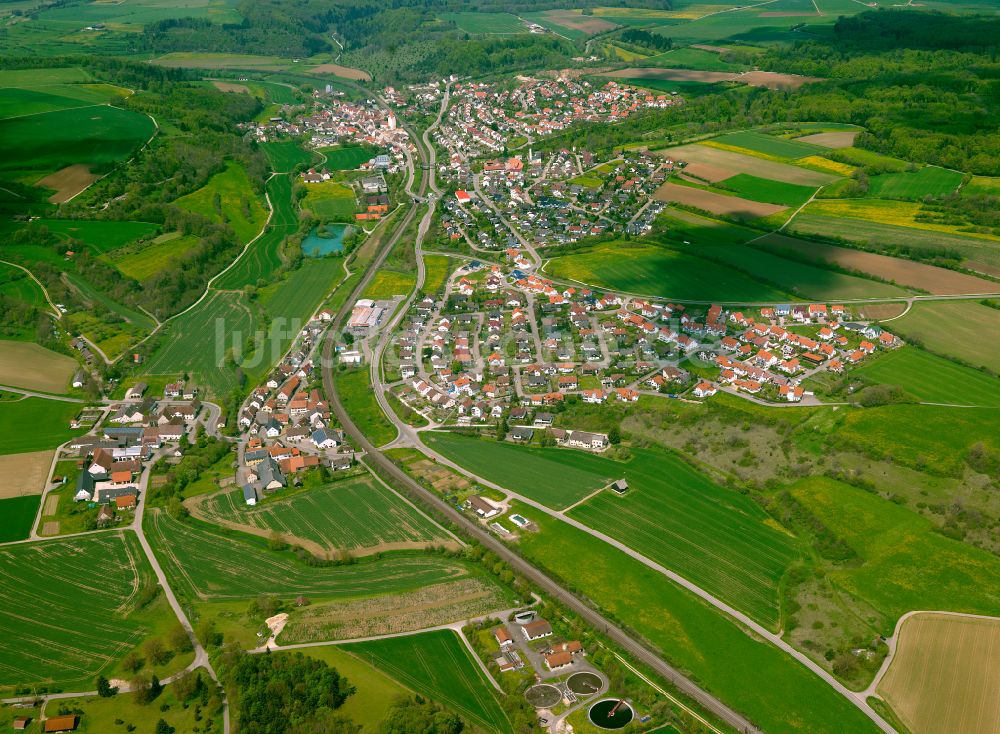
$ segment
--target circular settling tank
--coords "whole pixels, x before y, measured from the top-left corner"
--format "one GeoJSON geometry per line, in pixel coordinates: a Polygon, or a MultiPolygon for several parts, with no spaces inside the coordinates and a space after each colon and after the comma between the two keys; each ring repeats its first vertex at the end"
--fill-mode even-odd
{"type": "Polygon", "coordinates": [[[588,672],[580,672],[572,675],[567,681],[567,686],[574,694],[586,696],[594,694],[601,690],[602,680],[596,673],[588,672]]]}
{"type": "Polygon", "coordinates": [[[536,708],[550,708],[556,705],[562,699],[562,695],[558,688],[552,685],[546,684],[538,684],[530,688],[525,691],[525,696],[528,702],[536,708]]]}
{"type": "Polygon", "coordinates": [[[588,715],[591,722],[599,728],[611,730],[621,729],[631,722],[634,717],[634,713],[628,704],[617,699],[605,699],[594,704],[590,709],[588,715]]]}

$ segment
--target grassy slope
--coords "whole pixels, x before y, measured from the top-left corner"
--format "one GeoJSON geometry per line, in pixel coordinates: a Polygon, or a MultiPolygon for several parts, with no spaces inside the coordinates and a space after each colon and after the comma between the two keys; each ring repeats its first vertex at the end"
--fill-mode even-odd
{"type": "Polygon", "coordinates": [[[1000,379],[955,363],[911,346],[907,346],[884,354],[858,368],[855,372],[877,382],[900,386],[910,395],[922,401],[1000,407],[1000,379]]]}
{"type": "Polygon", "coordinates": [[[177,199],[174,204],[186,210],[200,214],[214,221],[225,222],[231,226],[240,242],[247,242],[259,233],[267,216],[264,207],[258,198],[244,169],[236,163],[228,162],[225,170],[211,177],[205,186],[192,193],[177,199]],[[221,213],[215,207],[215,196],[220,198],[221,213]]]}
{"type": "Polygon", "coordinates": [[[986,367],[994,371],[1000,371],[1000,351],[996,346],[1000,341],[1000,311],[973,301],[956,301],[933,303],[918,303],[904,316],[885,325],[906,338],[918,340],[932,351],[957,357],[967,362],[986,367]]]}
{"type": "Polygon", "coordinates": [[[80,410],[81,405],[38,398],[25,398],[24,400],[0,402],[0,454],[12,454],[52,448],[83,432],[69,430],[69,422],[80,410]]]}

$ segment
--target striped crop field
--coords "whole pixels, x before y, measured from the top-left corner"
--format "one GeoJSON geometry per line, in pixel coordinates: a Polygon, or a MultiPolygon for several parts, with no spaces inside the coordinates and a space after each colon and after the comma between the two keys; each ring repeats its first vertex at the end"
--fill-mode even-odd
{"type": "Polygon", "coordinates": [[[134,534],[105,533],[87,537],[9,546],[0,550],[0,622],[5,632],[0,639],[0,686],[35,684],[67,684],[86,680],[89,685],[96,674],[107,669],[142,640],[149,630],[129,618],[136,608],[139,589],[153,577],[134,534]]]}
{"type": "Polygon", "coordinates": [[[198,514],[213,522],[221,521],[250,527],[252,532],[276,530],[287,537],[311,541],[329,554],[344,548],[356,554],[360,551],[374,552],[412,547],[418,548],[447,539],[447,533],[394,492],[368,475],[360,475],[292,494],[286,498],[280,492],[254,507],[247,507],[240,490],[218,494],[206,498],[198,514]]]}
{"type": "Polygon", "coordinates": [[[470,575],[470,569],[459,561],[425,553],[396,554],[383,558],[366,559],[350,565],[317,567],[306,565],[288,552],[271,552],[263,540],[231,531],[219,530],[196,520],[181,522],[159,510],[146,517],[148,537],[177,590],[191,598],[203,601],[217,601],[247,599],[262,593],[297,596],[301,594],[330,599],[396,593],[470,575]]]}

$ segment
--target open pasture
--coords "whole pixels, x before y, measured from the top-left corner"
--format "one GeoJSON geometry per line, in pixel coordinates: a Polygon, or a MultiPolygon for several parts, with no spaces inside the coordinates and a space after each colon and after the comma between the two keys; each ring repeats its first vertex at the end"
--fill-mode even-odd
{"type": "Polygon", "coordinates": [[[870,274],[878,278],[937,295],[981,293],[991,293],[997,290],[997,283],[952,270],[898,258],[817,242],[812,242],[778,234],[768,234],[755,244],[779,255],[787,253],[794,258],[805,258],[821,263],[826,262],[851,270],[870,274]]]}
{"type": "Polygon", "coordinates": [[[627,554],[563,522],[536,512],[531,516],[541,531],[522,535],[518,544],[523,556],[573,586],[575,590],[649,641],[667,660],[695,677],[700,685],[752,719],[763,731],[807,734],[842,734],[846,731],[871,734],[879,731],[858,709],[802,665],[774,647],[747,634],[740,626],[664,577],[627,554]]]}
{"type": "Polygon", "coordinates": [[[509,35],[529,32],[526,26],[515,14],[502,12],[459,12],[443,13],[439,16],[443,20],[454,23],[459,30],[472,34],[509,35]]]}
{"type": "Polygon", "coordinates": [[[702,189],[667,182],[661,185],[653,195],[654,199],[665,202],[682,204],[719,215],[748,221],[785,211],[788,207],[755,201],[713,192],[702,189]]]}
{"type": "Polygon", "coordinates": [[[970,363],[1000,372],[1000,351],[995,347],[1000,341],[1000,311],[973,301],[951,301],[949,302],[917,303],[903,316],[890,322],[886,328],[896,331],[905,338],[918,341],[932,351],[956,357],[970,363]]]}
{"type": "Polygon", "coordinates": [[[824,152],[822,147],[797,140],[788,140],[753,131],[743,131],[723,135],[711,140],[727,145],[778,158],[795,159],[824,152]]]}
{"type": "Polygon", "coordinates": [[[688,68],[698,70],[731,72],[740,71],[746,68],[736,64],[723,61],[718,53],[702,49],[690,47],[674,48],[674,49],[649,58],[649,62],[673,68],[688,68]]]}
{"type": "Polygon", "coordinates": [[[390,442],[397,437],[397,430],[385,415],[372,390],[370,374],[366,368],[360,368],[335,375],[335,379],[338,385],[338,390],[345,409],[355,424],[376,447],[390,442]]]}
{"type": "Polygon", "coordinates": [[[157,555],[176,584],[174,588],[193,600],[220,601],[252,598],[261,593],[272,593],[281,596],[307,595],[313,597],[340,599],[407,591],[435,583],[467,577],[471,572],[462,562],[427,553],[392,554],[383,558],[369,558],[347,566],[314,567],[306,565],[287,552],[278,553],[267,550],[264,540],[243,534],[219,529],[199,521],[179,522],[160,510],[146,515],[147,533],[157,555]]]}
{"type": "Polygon", "coordinates": [[[164,331],[165,337],[160,346],[151,356],[145,365],[144,373],[151,375],[174,375],[191,371],[198,383],[206,386],[216,395],[228,394],[236,384],[232,371],[224,367],[227,353],[236,346],[241,349],[253,335],[256,325],[255,317],[241,294],[225,292],[213,292],[196,306],[182,316],[169,322],[164,331]]]}
{"type": "Polygon", "coordinates": [[[64,393],[68,391],[70,380],[79,366],[76,360],[64,354],[52,351],[32,342],[0,340],[0,384],[48,393],[64,393]]]}
{"type": "Polygon", "coordinates": [[[1000,673],[993,652],[1000,648],[1000,619],[961,616],[925,612],[906,618],[899,632],[896,655],[878,686],[878,691],[913,734],[950,734],[955,731],[970,734],[995,734],[1000,716],[1000,673]]]}
{"type": "Polygon", "coordinates": [[[773,528],[766,513],[743,495],[720,486],[672,453],[647,450],[635,451],[633,459],[619,467],[606,460],[609,473],[616,469],[629,482],[629,489],[623,497],[606,490],[573,509],[568,515],[614,538],[693,582],[771,628],[780,626],[779,588],[782,577],[798,556],[793,540],[786,534],[773,528]]]}
{"type": "Polygon", "coordinates": [[[729,171],[731,175],[744,173],[768,179],[806,186],[821,186],[833,182],[838,176],[810,170],[787,164],[699,144],[685,145],[657,150],[656,154],[672,159],[686,162],[707,164],[721,170],[729,171]]]}
{"type": "Polygon", "coordinates": [[[293,494],[286,499],[281,492],[255,507],[246,507],[241,490],[214,495],[204,501],[198,513],[211,522],[221,521],[248,528],[251,533],[267,535],[271,531],[279,532],[288,538],[308,541],[332,559],[338,550],[348,550],[355,555],[366,555],[394,549],[421,548],[433,543],[449,540],[444,531],[400,497],[370,476],[362,475],[293,494]]]}
{"type": "MultiPolygon", "coordinates": [[[[0,494],[0,543],[23,540],[29,537],[39,507],[40,499],[39,494],[28,494],[17,496],[10,496],[5,498],[0,494]]],[[[0,493],[4,487],[0,486],[0,493]]]]}
{"type": "Polygon", "coordinates": [[[868,197],[880,199],[920,200],[928,196],[939,197],[954,193],[962,183],[963,173],[934,166],[925,166],[914,172],[890,173],[872,176],[869,180],[868,197]]]}
{"type": "Polygon", "coordinates": [[[921,401],[949,404],[1000,407],[1000,379],[932,354],[913,346],[905,346],[876,357],[855,370],[855,374],[861,375],[875,382],[900,386],[908,394],[921,401]]]}
{"type": "Polygon", "coordinates": [[[899,617],[911,610],[944,610],[993,615],[1000,607],[1000,557],[941,535],[930,521],[907,508],[887,501],[876,494],[823,477],[814,477],[798,483],[791,492],[808,510],[854,550],[862,563],[845,565],[829,572],[828,577],[832,582],[864,600],[885,615],[883,634],[890,634],[899,617]]]}
{"type": "Polygon", "coordinates": [[[738,174],[724,180],[720,187],[730,190],[747,199],[790,207],[797,207],[807,201],[815,193],[816,188],[756,177],[748,174],[738,174]]]}
{"type": "Polygon", "coordinates": [[[341,222],[353,222],[357,207],[354,189],[350,186],[334,181],[326,181],[321,183],[307,184],[306,189],[306,196],[302,201],[301,206],[310,211],[318,218],[324,221],[341,222]]]}
{"type": "Polygon", "coordinates": [[[451,630],[436,631],[367,642],[343,645],[344,649],[369,662],[416,693],[441,703],[484,731],[504,733],[513,731],[513,725],[496,698],[498,694],[482,672],[477,661],[457,634],[451,630]]]}
{"type": "Polygon", "coordinates": [[[214,221],[230,225],[240,242],[247,242],[257,235],[263,226],[267,215],[244,169],[236,163],[228,162],[224,171],[213,175],[203,187],[172,202],[177,206],[188,211],[199,214],[214,221]]]}
{"type": "Polygon", "coordinates": [[[62,110],[26,117],[0,120],[0,170],[34,170],[50,172],[77,163],[93,166],[105,166],[126,159],[154,133],[154,123],[145,115],[109,106],[100,106],[62,110]]]}
{"type": "Polygon", "coordinates": [[[319,153],[323,155],[326,161],[324,166],[331,170],[352,170],[357,169],[359,165],[368,161],[376,154],[374,150],[358,145],[346,145],[319,149],[319,153]]]}
{"type": "Polygon", "coordinates": [[[199,243],[199,239],[192,235],[182,235],[178,232],[169,232],[156,238],[141,248],[111,255],[107,259],[124,274],[141,282],[167,269],[188,251],[199,243]]]}
{"type": "Polygon", "coordinates": [[[1000,411],[994,408],[958,408],[930,405],[899,404],[847,413],[838,429],[838,437],[874,458],[887,459],[932,475],[960,477],[967,467],[965,458],[972,447],[981,442],[986,449],[995,452],[1000,451],[1000,411]]]}
{"type": "Polygon", "coordinates": [[[363,292],[363,297],[377,300],[384,299],[389,299],[395,296],[406,295],[412,290],[415,282],[415,274],[411,272],[403,272],[388,270],[379,270],[363,292]]]}
{"type": "Polygon", "coordinates": [[[425,278],[423,286],[423,292],[430,295],[437,294],[443,287],[450,273],[451,263],[450,259],[446,256],[438,255],[424,255],[425,271],[425,278]]]}
{"type": "Polygon", "coordinates": [[[21,88],[34,89],[42,86],[84,83],[92,80],[90,74],[80,67],[53,67],[49,68],[29,69],[6,69],[0,70],[0,88],[21,88]]]}
{"type": "Polygon", "coordinates": [[[775,287],[758,281],[741,271],[718,262],[710,261],[689,253],[656,246],[612,241],[582,252],[550,259],[545,266],[545,274],[622,292],[668,298],[733,302],[786,300],[789,294],[775,287]]]}
{"type": "Polygon", "coordinates": [[[613,462],[581,451],[551,448],[530,448],[469,437],[454,433],[436,431],[421,433],[421,439],[427,446],[475,474],[555,509],[563,509],[621,477],[622,468],[613,462]]]}
{"type": "Polygon", "coordinates": [[[310,151],[306,151],[294,141],[272,141],[261,144],[273,170],[280,173],[291,172],[297,165],[307,165],[313,161],[315,155],[310,151]]]}
{"type": "Polygon", "coordinates": [[[158,231],[160,225],[144,222],[126,221],[58,219],[42,218],[36,221],[65,242],[77,241],[82,243],[96,255],[104,254],[116,250],[137,240],[149,237],[158,231]]]}
{"type": "Polygon", "coordinates": [[[139,589],[153,577],[135,537],[132,533],[103,533],[95,536],[10,546],[0,549],[0,623],[5,631],[0,641],[0,686],[32,684],[92,685],[94,676],[110,667],[142,640],[148,630],[128,618],[135,611],[139,589]],[[44,618],[38,616],[37,611],[44,608],[44,618]]]}
{"type": "Polygon", "coordinates": [[[80,409],[78,404],[33,397],[28,397],[21,399],[0,401],[0,455],[17,454],[52,449],[84,431],[76,431],[69,429],[69,423],[76,416],[80,409]]]}

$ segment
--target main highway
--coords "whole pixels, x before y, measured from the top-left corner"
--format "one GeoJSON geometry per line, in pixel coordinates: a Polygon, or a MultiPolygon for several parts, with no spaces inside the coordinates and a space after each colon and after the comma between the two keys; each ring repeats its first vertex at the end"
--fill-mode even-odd
{"type": "MultiPolygon", "coordinates": [[[[680,691],[734,730],[750,734],[757,734],[761,731],[746,718],[700,687],[663,659],[659,653],[597,611],[557,581],[519,556],[475,521],[417,482],[386,456],[364,436],[344,407],[337,390],[335,375],[335,346],[337,338],[354,304],[420,210],[418,200],[424,200],[428,190],[435,190],[435,152],[427,134],[421,137],[403,123],[415,145],[421,173],[419,185],[409,209],[373,259],[366,272],[334,317],[324,339],[322,354],[322,372],[324,388],[332,410],[345,433],[350,436],[355,448],[365,453],[367,462],[384,478],[436,513],[441,518],[462,529],[464,533],[501,558],[515,571],[542,592],[572,611],[634,658],[670,682],[680,691]]],[[[411,158],[407,163],[411,168],[411,181],[418,167],[411,158]]],[[[423,269],[419,267],[416,291],[422,286],[423,269]]],[[[447,103],[447,92],[441,108],[443,112],[447,103]]],[[[419,238],[426,232],[422,226],[419,238]]]]}

